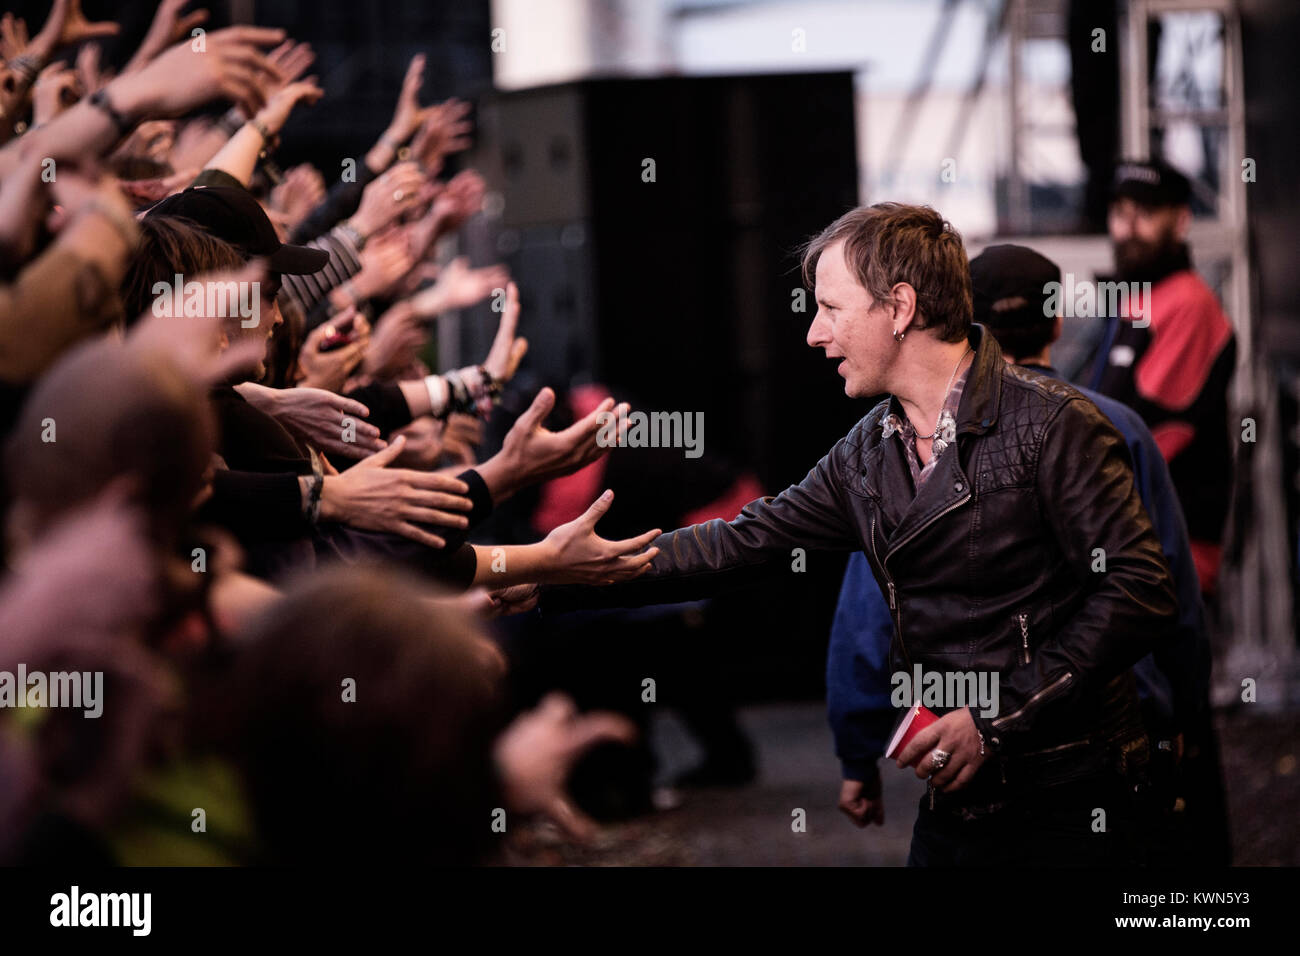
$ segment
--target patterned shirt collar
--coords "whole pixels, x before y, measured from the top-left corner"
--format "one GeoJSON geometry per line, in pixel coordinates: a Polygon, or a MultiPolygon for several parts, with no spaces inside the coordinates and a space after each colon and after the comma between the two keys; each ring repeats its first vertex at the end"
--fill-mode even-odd
{"type": "Polygon", "coordinates": [[[922,467],[916,447],[917,431],[902,410],[897,398],[891,396],[890,411],[883,422],[882,437],[887,439],[893,435],[897,435],[905,451],[915,488],[919,490],[933,470],[937,461],[947,447],[955,442],[956,434],[956,421],[962,395],[971,365],[968,365],[953,381],[946,396],[940,413],[929,460],[922,467]]]}

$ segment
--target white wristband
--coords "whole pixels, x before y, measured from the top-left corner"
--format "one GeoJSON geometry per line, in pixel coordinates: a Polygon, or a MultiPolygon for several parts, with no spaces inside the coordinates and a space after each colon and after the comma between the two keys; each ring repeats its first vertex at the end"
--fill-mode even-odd
{"type": "Polygon", "coordinates": [[[436,417],[441,415],[448,408],[450,392],[448,385],[441,375],[434,374],[425,377],[424,383],[429,395],[431,404],[431,414],[436,417]]]}

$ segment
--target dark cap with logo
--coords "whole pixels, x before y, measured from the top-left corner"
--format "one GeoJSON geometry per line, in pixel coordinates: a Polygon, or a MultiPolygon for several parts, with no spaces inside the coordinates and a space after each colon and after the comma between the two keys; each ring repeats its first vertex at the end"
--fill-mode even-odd
{"type": "Polygon", "coordinates": [[[1029,327],[1053,318],[1047,314],[1044,307],[1050,295],[1049,283],[1061,283],[1061,272],[1058,265],[1031,249],[1020,245],[1000,244],[987,247],[970,262],[975,321],[994,330],[1029,327]]]}
{"type": "Polygon", "coordinates": [[[265,257],[268,272],[286,274],[312,274],[323,268],[328,261],[328,253],[323,250],[282,243],[273,225],[256,199],[245,189],[228,186],[206,186],[190,188],[161,200],[147,211],[146,216],[169,216],[189,219],[211,234],[233,245],[248,258],[265,257]]]}
{"type": "Polygon", "coordinates": [[[1114,171],[1111,194],[1113,199],[1128,198],[1142,205],[1156,207],[1182,206],[1190,203],[1191,187],[1189,179],[1176,169],[1162,160],[1145,161],[1123,161],[1117,164],[1114,171]]]}

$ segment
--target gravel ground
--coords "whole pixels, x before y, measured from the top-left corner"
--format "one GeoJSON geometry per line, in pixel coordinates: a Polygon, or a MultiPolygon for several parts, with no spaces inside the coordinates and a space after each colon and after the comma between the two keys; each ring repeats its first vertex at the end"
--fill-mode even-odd
{"type": "Polygon", "coordinates": [[[1244,706],[1231,713],[1220,712],[1216,719],[1223,758],[1235,863],[1239,865],[1300,866],[1300,714],[1261,714],[1244,706]]]}
{"type": "MultiPolygon", "coordinates": [[[[680,806],[629,822],[604,827],[593,846],[580,848],[568,843],[549,825],[532,825],[515,834],[507,862],[513,865],[802,866],[900,866],[905,863],[916,806],[925,785],[913,776],[884,765],[885,825],[858,831],[836,808],[840,777],[821,703],[760,705],[741,710],[741,722],[757,746],[761,775],[750,787],[682,792],[680,806]],[[793,811],[805,811],[806,832],[792,832],[793,811]]],[[[1296,714],[1263,714],[1243,707],[1217,716],[1224,761],[1237,865],[1300,865],[1300,749],[1296,714]]],[[[662,716],[655,724],[652,739],[663,764],[661,774],[664,781],[693,764],[700,754],[671,715],[662,716]]]]}

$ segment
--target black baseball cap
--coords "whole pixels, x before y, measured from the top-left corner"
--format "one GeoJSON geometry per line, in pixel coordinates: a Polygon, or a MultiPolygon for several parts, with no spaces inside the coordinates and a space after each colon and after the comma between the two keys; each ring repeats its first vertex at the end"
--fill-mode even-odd
{"type": "Polygon", "coordinates": [[[266,257],[268,272],[298,275],[315,273],[325,266],[330,256],[323,250],[282,243],[272,223],[256,199],[246,189],[230,186],[204,186],[190,188],[161,200],[147,211],[146,217],[167,216],[189,219],[211,234],[233,245],[248,258],[266,257]]]}
{"type": "Polygon", "coordinates": [[[1191,185],[1189,179],[1176,169],[1162,160],[1144,161],[1122,161],[1116,165],[1112,182],[1111,199],[1128,198],[1142,205],[1152,207],[1165,207],[1188,205],[1191,197],[1191,185]]]}
{"type": "Polygon", "coordinates": [[[985,325],[996,334],[999,330],[1028,328],[1054,318],[1044,307],[1051,293],[1047,285],[1061,282],[1061,270],[1057,264],[1029,248],[1012,244],[991,245],[970,261],[975,322],[985,325]]]}

